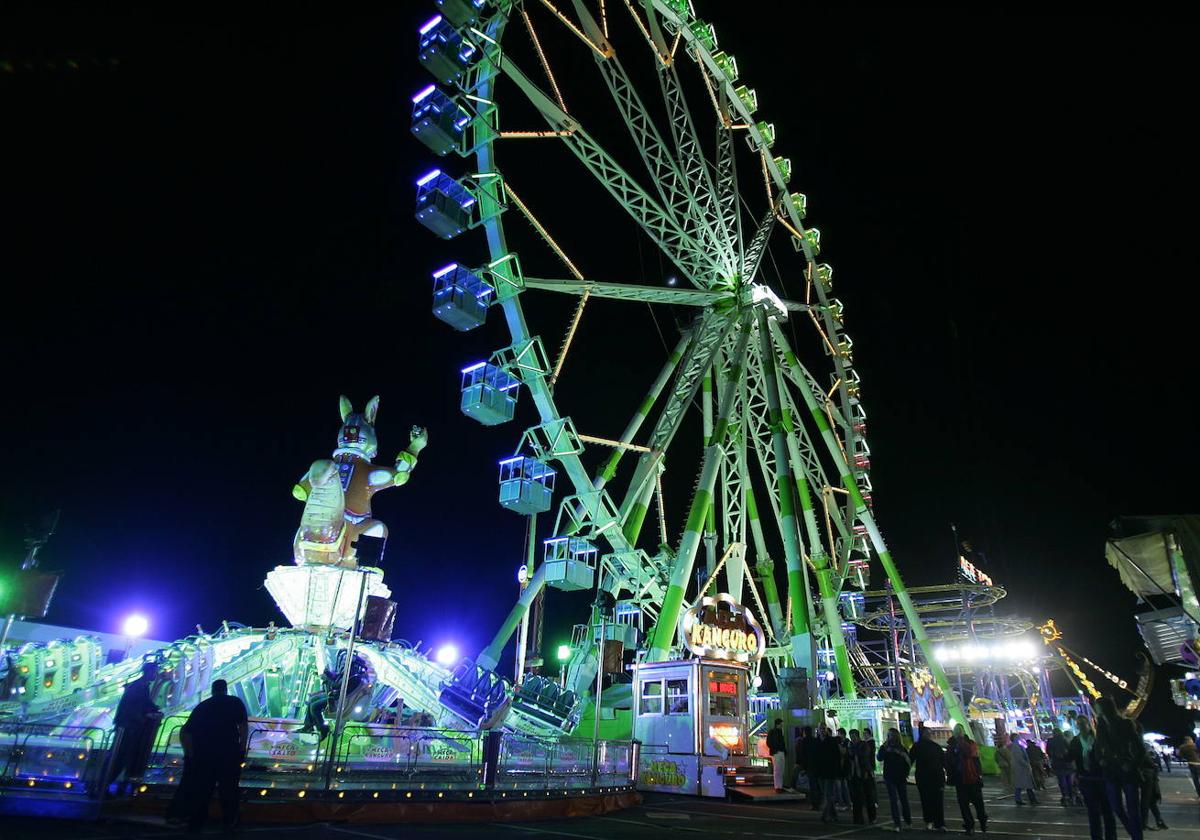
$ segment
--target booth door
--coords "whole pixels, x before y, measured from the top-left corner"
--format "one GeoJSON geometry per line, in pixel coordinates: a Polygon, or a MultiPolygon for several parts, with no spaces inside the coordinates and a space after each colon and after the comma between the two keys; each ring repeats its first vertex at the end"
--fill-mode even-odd
{"type": "Polygon", "coordinates": [[[702,715],[700,736],[703,755],[725,759],[749,754],[746,733],[746,676],[743,672],[710,667],[704,667],[701,672],[702,689],[699,693],[703,706],[699,711],[702,715]]]}

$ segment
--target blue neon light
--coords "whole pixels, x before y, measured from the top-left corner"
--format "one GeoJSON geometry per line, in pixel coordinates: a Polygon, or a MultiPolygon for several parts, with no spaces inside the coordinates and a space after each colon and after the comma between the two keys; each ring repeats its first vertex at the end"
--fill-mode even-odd
{"type": "Polygon", "coordinates": [[[480,362],[473,365],[463,369],[461,371],[462,374],[466,374],[472,372],[481,368],[487,365],[487,362],[480,362]]]}
{"type": "Polygon", "coordinates": [[[423,36],[427,34],[442,21],[442,15],[436,15],[424,24],[419,30],[419,34],[423,36]]]}
{"type": "Polygon", "coordinates": [[[436,89],[436,85],[430,85],[420,91],[412,97],[412,103],[417,104],[432,93],[436,89]]]}
{"type": "Polygon", "coordinates": [[[458,268],[458,263],[451,263],[433,273],[432,278],[437,279],[451,272],[458,268]]]}
{"type": "Polygon", "coordinates": [[[433,180],[442,174],[440,169],[436,169],[429,172],[416,181],[416,186],[421,187],[433,180]]]}

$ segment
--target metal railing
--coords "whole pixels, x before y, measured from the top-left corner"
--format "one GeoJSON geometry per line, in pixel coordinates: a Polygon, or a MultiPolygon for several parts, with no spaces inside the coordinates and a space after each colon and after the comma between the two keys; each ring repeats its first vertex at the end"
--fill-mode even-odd
{"type": "MultiPolygon", "coordinates": [[[[300,733],[300,724],[293,721],[251,718],[246,759],[240,785],[264,796],[285,791],[548,791],[575,791],[600,787],[632,786],[636,771],[632,742],[532,736],[514,733],[407,727],[350,722],[334,745],[332,737],[319,741],[315,734],[300,733]],[[494,759],[489,767],[489,749],[494,759]]],[[[149,757],[143,782],[168,786],[179,782],[184,759],[178,733],[184,719],[177,716],[164,721],[149,757]]]]}
{"type": "Polygon", "coordinates": [[[95,727],[77,726],[62,726],[50,724],[1,722],[0,730],[0,785],[11,787],[29,787],[81,793],[91,793],[99,788],[112,744],[112,732],[95,727]]]}

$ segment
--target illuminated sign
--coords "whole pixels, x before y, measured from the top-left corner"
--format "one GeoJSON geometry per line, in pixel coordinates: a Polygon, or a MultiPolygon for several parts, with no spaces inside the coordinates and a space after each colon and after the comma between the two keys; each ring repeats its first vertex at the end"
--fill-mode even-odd
{"type": "Polygon", "coordinates": [[[991,577],[986,574],[964,557],[960,556],[959,561],[959,571],[963,579],[971,583],[977,583],[983,585],[990,586],[994,585],[991,577]]]}
{"type": "Polygon", "coordinates": [[[736,724],[720,723],[709,724],[709,737],[729,750],[738,750],[742,745],[741,727],[736,724]]]}
{"type": "Polygon", "coordinates": [[[728,594],[720,594],[715,597],[703,597],[690,609],[683,614],[680,623],[681,634],[686,647],[697,657],[727,660],[746,663],[759,660],[763,656],[765,639],[762,629],[749,609],[739,604],[728,594]]]}

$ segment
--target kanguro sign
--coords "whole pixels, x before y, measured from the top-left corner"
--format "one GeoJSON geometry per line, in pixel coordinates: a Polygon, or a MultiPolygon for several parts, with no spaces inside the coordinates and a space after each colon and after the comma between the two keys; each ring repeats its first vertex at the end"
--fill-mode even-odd
{"type": "Polygon", "coordinates": [[[695,655],[702,658],[727,660],[745,663],[760,660],[764,652],[764,633],[749,609],[739,604],[729,594],[720,594],[715,597],[703,597],[690,609],[683,614],[680,621],[680,630],[685,646],[695,655]]]}

